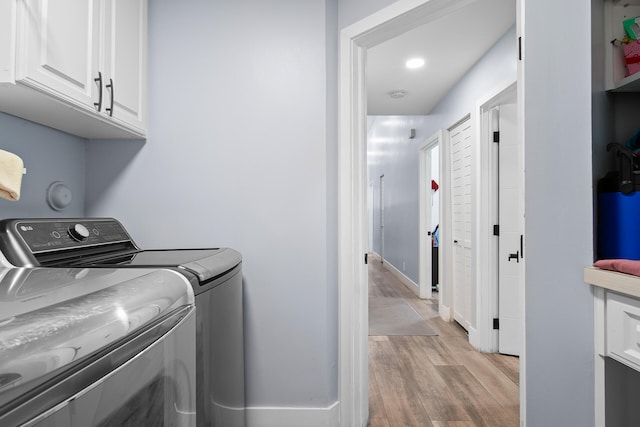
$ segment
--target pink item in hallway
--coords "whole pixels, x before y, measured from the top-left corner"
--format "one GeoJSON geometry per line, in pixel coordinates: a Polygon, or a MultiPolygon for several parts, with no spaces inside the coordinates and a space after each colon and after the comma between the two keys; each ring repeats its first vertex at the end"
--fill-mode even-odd
{"type": "Polygon", "coordinates": [[[595,267],[603,269],[616,271],[637,276],[640,276],[640,261],[635,260],[619,259],[607,259],[605,260],[599,260],[594,263],[595,267]]]}

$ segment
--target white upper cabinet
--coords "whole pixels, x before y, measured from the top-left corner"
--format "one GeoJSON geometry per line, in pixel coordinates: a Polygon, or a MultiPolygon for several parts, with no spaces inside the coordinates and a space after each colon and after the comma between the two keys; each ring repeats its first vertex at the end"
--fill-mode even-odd
{"type": "Polygon", "coordinates": [[[95,35],[99,25],[98,16],[99,9],[97,1],[56,0],[50,1],[29,0],[24,2],[25,8],[19,27],[16,55],[16,82],[45,91],[53,91],[54,95],[87,105],[92,105],[92,97],[94,93],[94,76],[97,72],[98,39],[95,35]]]}
{"type": "Polygon", "coordinates": [[[145,1],[117,0],[105,0],[103,4],[104,8],[102,32],[102,61],[100,67],[103,72],[103,85],[108,88],[108,95],[103,100],[105,110],[117,120],[127,125],[142,129],[146,128],[145,116],[146,84],[146,75],[147,13],[145,1]]]}
{"type": "Polygon", "coordinates": [[[0,38],[6,37],[5,41],[0,43],[0,110],[36,122],[73,134],[89,138],[144,138],[146,134],[146,72],[147,0],[16,0],[0,6],[0,38]]]}

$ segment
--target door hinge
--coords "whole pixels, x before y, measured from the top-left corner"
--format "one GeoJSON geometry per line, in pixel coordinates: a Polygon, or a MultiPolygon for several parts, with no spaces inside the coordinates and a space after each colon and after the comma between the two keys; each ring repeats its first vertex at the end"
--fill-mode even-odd
{"type": "Polygon", "coordinates": [[[499,225],[497,224],[495,225],[493,225],[493,235],[495,236],[499,236],[499,225]]]}
{"type": "Polygon", "coordinates": [[[495,143],[499,143],[500,141],[500,132],[498,131],[494,131],[493,134],[493,142],[495,143]]]}
{"type": "Polygon", "coordinates": [[[368,264],[368,253],[365,253],[364,256],[364,263],[367,264],[368,264]]]}
{"type": "Polygon", "coordinates": [[[518,37],[518,60],[522,61],[522,37],[518,37]]]}
{"type": "Polygon", "coordinates": [[[498,318],[494,318],[493,321],[493,329],[495,330],[499,330],[499,320],[498,318]]]}

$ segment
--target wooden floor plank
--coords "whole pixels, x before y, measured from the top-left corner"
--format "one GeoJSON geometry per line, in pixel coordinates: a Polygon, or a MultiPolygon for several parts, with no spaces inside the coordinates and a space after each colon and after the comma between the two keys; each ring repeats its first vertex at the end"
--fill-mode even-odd
{"type": "Polygon", "coordinates": [[[431,427],[432,425],[428,416],[420,401],[416,397],[417,388],[414,376],[400,365],[397,355],[391,342],[375,341],[370,340],[369,349],[372,373],[378,386],[381,399],[387,418],[391,425],[411,427],[431,427]]]}
{"type": "Polygon", "coordinates": [[[467,351],[465,352],[460,352],[456,355],[456,359],[461,362],[496,400],[504,408],[510,413],[515,414],[519,414],[519,388],[515,383],[500,371],[496,371],[495,367],[483,354],[476,351],[467,351]]]}
{"type": "Polygon", "coordinates": [[[472,420],[468,414],[459,399],[451,393],[445,382],[430,361],[428,352],[424,344],[435,339],[432,337],[407,337],[395,336],[390,338],[391,342],[395,344],[399,360],[402,366],[408,367],[417,385],[417,391],[414,398],[419,399],[426,410],[431,421],[449,421],[472,420]]]}
{"type": "Polygon", "coordinates": [[[380,388],[377,382],[376,377],[373,372],[372,363],[370,363],[369,386],[369,408],[370,426],[383,426],[388,425],[387,418],[382,399],[380,395],[380,388]]]}
{"type": "Polygon", "coordinates": [[[374,418],[369,420],[369,422],[368,427],[395,427],[394,425],[390,424],[388,420],[385,418],[374,418]]]}
{"type": "Polygon", "coordinates": [[[472,420],[477,426],[496,427],[516,427],[519,423],[519,419],[515,418],[492,396],[487,391],[483,386],[470,372],[465,366],[435,366],[439,373],[444,379],[450,389],[461,401],[472,420]]]}
{"type": "Polygon", "coordinates": [[[512,381],[517,385],[519,385],[519,358],[516,356],[505,355],[497,353],[482,353],[484,357],[491,361],[496,367],[512,381]]]}
{"type": "Polygon", "coordinates": [[[483,426],[500,427],[514,427],[519,425],[519,361],[517,357],[477,352],[469,343],[466,331],[455,322],[446,322],[439,316],[437,294],[434,299],[421,300],[378,262],[372,261],[369,266],[369,296],[403,298],[437,332],[439,336],[369,336],[370,374],[369,386],[370,402],[370,427],[479,427],[483,426]]]}
{"type": "Polygon", "coordinates": [[[430,337],[413,336],[412,339],[421,346],[421,349],[427,357],[432,365],[443,365],[458,364],[458,362],[454,355],[442,342],[439,337],[428,336],[430,337]]]}
{"type": "Polygon", "coordinates": [[[443,344],[449,351],[449,352],[455,356],[458,352],[467,351],[476,351],[473,347],[469,342],[467,337],[455,336],[439,336],[439,339],[443,344]]]}
{"type": "Polygon", "coordinates": [[[433,422],[434,426],[435,427],[476,427],[476,424],[472,421],[435,421],[437,422],[433,422]]]}

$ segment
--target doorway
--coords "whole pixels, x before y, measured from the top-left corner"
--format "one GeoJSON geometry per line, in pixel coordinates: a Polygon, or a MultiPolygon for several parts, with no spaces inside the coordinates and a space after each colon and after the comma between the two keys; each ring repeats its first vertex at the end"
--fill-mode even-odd
{"type": "Polygon", "coordinates": [[[439,258],[440,215],[440,187],[441,183],[440,174],[440,144],[442,140],[442,132],[438,131],[421,144],[419,154],[419,205],[420,209],[419,220],[419,297],[424,299],[433,297],[433,290],[439,291],[439,258]]]}
{"type": "Polygon", "coordinates": [[[367,266],[362,260],[366,249],[368,230],[366,219],[367,166],[366,161],[366,107],[365,62],[367,49],[416,27],[430,22],[470,3],[465,0],[421,0],[417,1],[400,1],[343,30],[340,43],[340,84],[339,173],[340,177],[339,196],[339,288],[340,344],[339,367],[340,413],[341,425],[363,425],[368,416],[368,395],[367,390],[368,372],[367,365],[368,346],[366,330],[367,322],[367,266]]]}
{"type": "Polygon", "coordinates": [[[523,336],[522,301],[524,285],[524,181],[522,140],[518,133],[518,119],[517,108],[518,102],[517,85],[516,81],[507,81],[497,87],[478,101],[477,106],[480,148],[476,162],[479,172],[477,176],[477,187],[478,201],[477,264],[484,267],[476,271],[478,291],[478,329],[469,336],[471,344],[483,351],[519,355],[523,336]]]}

